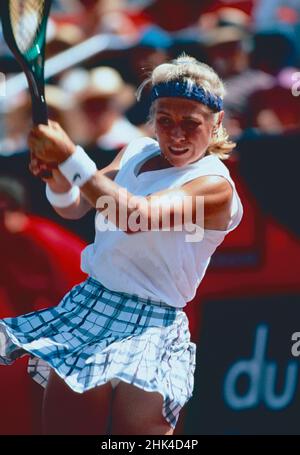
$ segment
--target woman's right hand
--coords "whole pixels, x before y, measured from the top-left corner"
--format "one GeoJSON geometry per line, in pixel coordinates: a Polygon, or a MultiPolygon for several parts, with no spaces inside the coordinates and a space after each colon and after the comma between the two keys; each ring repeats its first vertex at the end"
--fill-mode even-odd
{"type": "Polygon", "coordinates": [[[42,162],[39,158],[38,160],[34,154],[35,153],[31,153],[29,167],[30,172],[36,177],[40,177],[44,182],[48,184],[53,192],[58,193],[63,193],[69,191],[71,187],[71,185],[68,181],[59,170],[58,168],[52,168],[50,169],[48,164],[42,162]],[[51,171],[50,177],[44,177],[45,171],[51,171]]]}

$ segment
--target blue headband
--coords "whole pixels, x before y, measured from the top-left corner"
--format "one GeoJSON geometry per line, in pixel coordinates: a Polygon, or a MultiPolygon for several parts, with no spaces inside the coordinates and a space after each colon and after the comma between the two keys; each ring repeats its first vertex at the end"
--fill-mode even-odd
{"type": "Polygon", "coordinates": [[[152,87],[151,96],[151,104],[157,99],[163,97],[181,97],[197,101],[209,107],[212,111],[216,112],[220,112],[223,108],[223,100],[218,96],[214,95],[209,92],[205,91],[202,87],[188,81],[171,81],[167,82],[164,82],[157,84],[152,87]]]}

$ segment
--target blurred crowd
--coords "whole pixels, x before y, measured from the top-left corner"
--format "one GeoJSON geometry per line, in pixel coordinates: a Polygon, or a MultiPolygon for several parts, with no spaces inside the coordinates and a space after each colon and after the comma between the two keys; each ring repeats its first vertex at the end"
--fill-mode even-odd
{"type": "MultiPolygon", "coordinates": [[[[230,134],[236,139],[248,128],[256,128],[266,133],[279,133],[300,127],[300,100],[291,89],[297,82],[300,68],[300,2],[296,0],[181,0],[54,0],[47,36],[47,58],[57,55],[98,34],[107,34],[120,37],[128,44],[124,48],[102,51],[76,65],[63,71],[47,80],[46,93],[50,117],[59,121],[75,141],[94,151],[113,153],[134,138],[143,134],[154,135],[147,123],[149,104],[147,90],[139,104],[135,99],[135,90],[154,66],[183,52],[191,55],[215,68],[225,82],[227,90],[225,102],[226,126],[230,134]]],[[[26,136],[31,124],[30,101],[27,93],[20,93],[5,100],[2,116],[0,154],[11,154],[26,147],[26,136]]],[[[0,47],[0,69],[9,77],[21,70],[2,40],[0,47]]]]}
{"type": "MultiPolygon", "coordinates": [[[[46,96],[50,118],[59,122],[75,142],[82,145],[100,168],[108,164],[122,147],[141,135],[153,136],[154,132],[148,122],[149,106],[149,93],[145,87],[141,100],[137,103],[135,94],[138,87],[156,65],[176,57],[184,52],[212,66],[224,80],[227,91],[225,102],[225,126],[234,140],[242,144],[245,136],[251,131],[272,136],[293,133],[300,130],[300,69],[300,2],[295,0],[70,0],[54,0],[48,25],[47,36],[46,58],[59,57],[63,63],[68,60],[65,56],[71,50],[78,54],[79,63],[72,66],[66,64],[64,69],[46,80],[46,96]],[[87,58],[81,45],[96,36],[106,36],[118,39],[117,45],[102,49],[87,58]]],[[[44,186],[28,173],[27,134],[31,126],[31,103],[28,93],[16,91],[16,95],[0,97],[0,154],[1,174],[14,176],[26,187],[33,212],[51,218],[76,232],[87,241],[92,240],[93,215],[72,223],[58,218],[41,196],[44,186]]],[[[20,72],[20,67],[6,46],[0,32],[0,71],[5,74],[8,81],[20,72]]]]}

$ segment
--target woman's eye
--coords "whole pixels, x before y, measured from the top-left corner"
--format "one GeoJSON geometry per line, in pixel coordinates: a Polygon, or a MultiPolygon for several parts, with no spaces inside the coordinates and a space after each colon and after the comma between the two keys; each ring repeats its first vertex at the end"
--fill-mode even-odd
{"type": "Polygon", "coordinates": [[[191,120],[187,120],[183,122],[183,128],[186,129],[193,130],[197,128],[197,127],[201,125],[201,123],[194,121],[191,120]]]}
{"type": "Polygon", "coordinates": [[[164,125],[162,126],[167,126],[171,125],[171,119],[170,119],[167,117],[160,117],[158,120],[159,124],[164,125]]]}

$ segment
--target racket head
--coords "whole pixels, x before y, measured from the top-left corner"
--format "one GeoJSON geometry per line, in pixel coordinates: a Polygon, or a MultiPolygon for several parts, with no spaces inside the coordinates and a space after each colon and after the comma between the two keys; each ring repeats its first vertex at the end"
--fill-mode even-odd
{"type": "Polygon", "coordinates": [[[0,8],[3,26],[3,33],[5,38],[9,41],[15,52],[20,54],[20,58],[28,62],[35,60],[43,52],[45,48],[46,28],[52,0],[0,0],[0,8]]]}
{"type": "Polygon", "coordinates": [[[3,35],[8,46],[21,66],[27,78],[29,88],[32,100],[32,109],[33,123],[36,124],[42,123],[47,125],[48,119],[44,90],[44,65],[45,53],[46,31],[47,22],[51,6],[52,0],[0,0],[0,10],[2,22],[3,35]]]}
{"type": "MultiPolygon", "coordinates": [[[[50,11],[52,0],[0,0],[0,11],[2,23],[3,34],[5,41],[22,68],[26,76],[31,97],[32,103],[32,120],[35,125],[48,123],[48,116],[44,88],[44,71],[46,32],[47,22],[50,11]]],[[[39,177],[44,178],[51,178],[52,174],[51,169],[56,166],[48,166],[48,170],[44,169],[40,172],[39,177]]],[[[30,153],[33,159],[34,154],[30,153]]],[[[42,166],[42,161],[38,160],[42,166]]]]}

